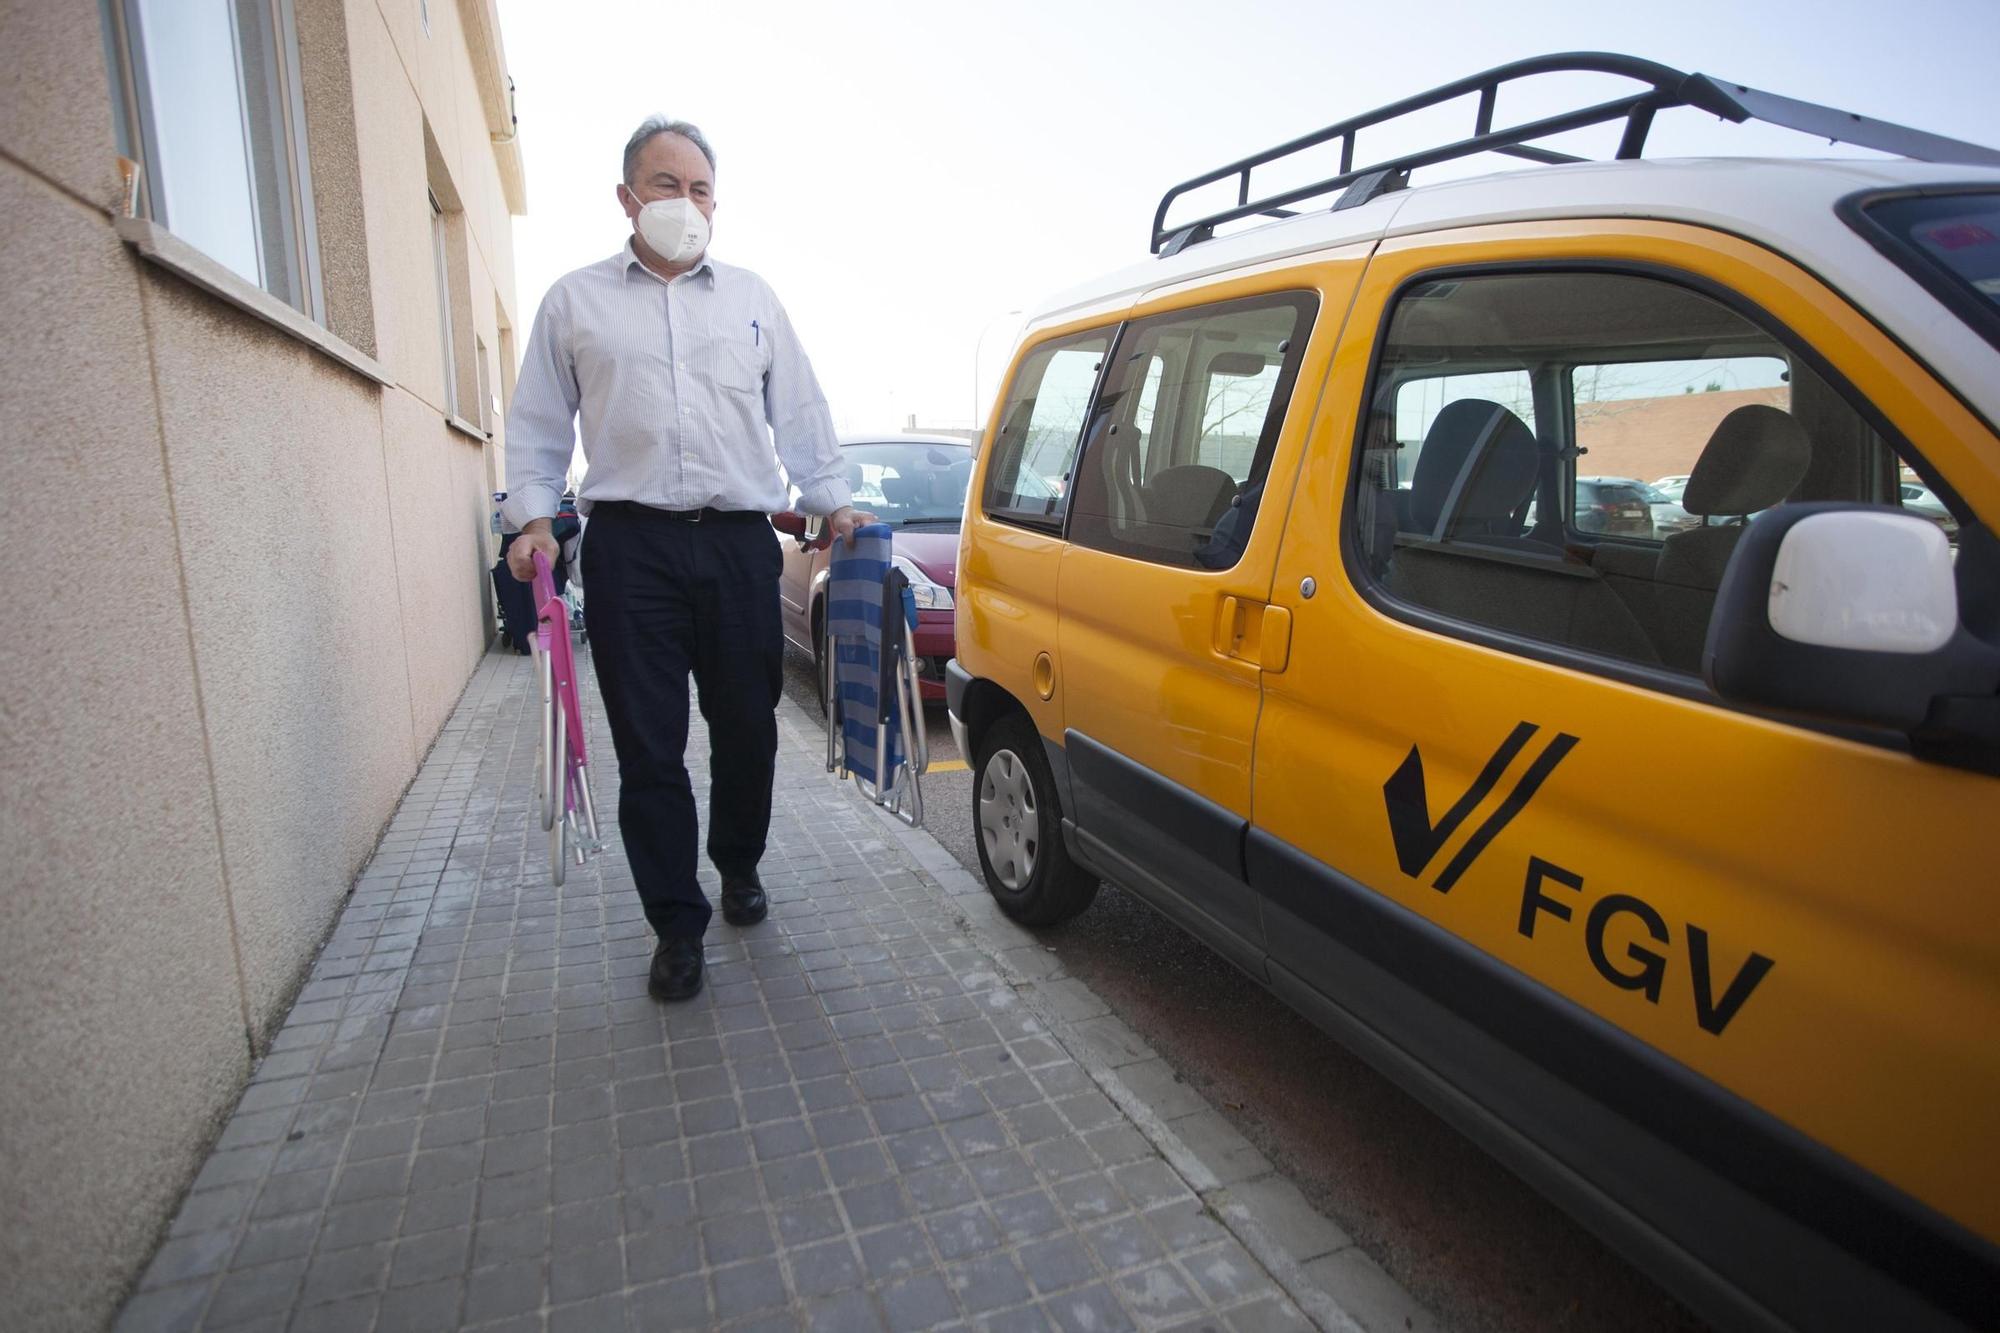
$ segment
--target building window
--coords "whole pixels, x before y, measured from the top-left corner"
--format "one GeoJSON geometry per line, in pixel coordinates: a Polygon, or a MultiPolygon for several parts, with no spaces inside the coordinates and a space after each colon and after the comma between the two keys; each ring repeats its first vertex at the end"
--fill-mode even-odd
{"type": "Polygon", "coordinates": [[[474,337],[476,390],[478,402],[478,416],[477,423],[488,435],[492,433],[495,416],[494,403],[490,387],[487,347],[483,338],[474,337]]]}
{"type": "Polygon", "coordinates": [[[452,315],[452,290],[445,214],[435,194],[429,195],[442,358],[441,365],[444,389],[444,409],[447,415],[460,416],[457,387],[457,364],[452,315]]]}
{"type": "Polygon", "coordinates": [[[140,212],[212,258],[315,320],[323,322],[305,121],[291,0],[102,0],[120,146],[142,163],[140,212]]]}

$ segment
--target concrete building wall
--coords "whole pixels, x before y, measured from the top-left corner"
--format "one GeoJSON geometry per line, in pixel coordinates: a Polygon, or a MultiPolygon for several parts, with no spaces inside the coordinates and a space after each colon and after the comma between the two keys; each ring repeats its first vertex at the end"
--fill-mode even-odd
{"type": "Polygon", "coordinates": [[[427,37],[414,0],[295,0],[329,329],[355,351],[345,360],[288,333],[120,240],[111,94],[98,0],[0,0],[0,209],[11,235],[1,250],[0,521],[15,540],[0,606],[13,632],[0,639],[0,1280],[8,1328],[97,1329],[115,1309],[303,978],[353,879],[489,640],[487,497],[499,442],[480,437],[473,336],[486,348],[490,384],[502,384],[500,323],[515,323],[508,195],[491,137],[490,110],[459,14],[475,10],[495,33],[490,0],[430,0],[427,37]],[[449,295],[464,335],[455,357],[462,421],[448,419],[428,192],[450,195],[465,250],[449,295]]]}

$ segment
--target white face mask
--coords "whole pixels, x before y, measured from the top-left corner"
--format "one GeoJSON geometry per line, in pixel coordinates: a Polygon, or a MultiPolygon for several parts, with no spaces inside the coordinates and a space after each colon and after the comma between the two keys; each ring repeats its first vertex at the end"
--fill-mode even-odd
{"type": "Polygon", "coordinates": [[[704,252],[710,238],[710,223],[686,197],[653,201],[644,205],[636,218],[637,231],[646,244],[667,264],[676,266],[692,262],[704,252]]]}

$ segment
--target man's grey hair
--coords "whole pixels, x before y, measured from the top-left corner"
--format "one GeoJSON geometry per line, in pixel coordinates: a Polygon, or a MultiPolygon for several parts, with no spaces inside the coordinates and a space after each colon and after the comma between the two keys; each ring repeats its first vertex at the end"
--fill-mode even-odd
{"type": "Polygon", "coordinates": [[[669,133],[677,134],[689,140],[704,155],[712,174],[716,169],[716,159],[714,151],[700,129],[691,123],[669,118],[663,115],[654,115],[646,118],[628,139],[623,156],[623,179],[629,188],[632,184],[637,157],[647,142],[660,134],[669,133]]]}

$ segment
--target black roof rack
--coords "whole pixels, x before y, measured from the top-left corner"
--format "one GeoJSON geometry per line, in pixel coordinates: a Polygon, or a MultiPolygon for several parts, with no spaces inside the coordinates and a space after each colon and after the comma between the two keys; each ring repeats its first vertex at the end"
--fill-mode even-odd
{"type": "Polygon", "coordinates": [[[1334,209],[1353,207],[1406,185],[1410,170],[1488,151],[1548,165],[1588,160],[1533,145],[1532,140],[1623,119],[1625,128],[1615,157],[1639,158],[1656,112],[1686,105],[1736,123],[1755,120],[1912,159],[1970,165],[2000,166],[2000,151],[1682,71],[1650,61],[1611,53],[1581,52],[1543,56],[1506,64],[1357,116],[1211,171],[1168,189],[1153,221],[1151,251],[1168,255],[1213,236],[1215,226],[1254,215],[1294,216],[1287,205],[1344,190],[1334,209]],[[1645,91],[1498,130],[1492,124],[1498,87],[1511,81],[1551,73],[1599,73],[1626,77],[1648,85],[1645,91]],[[1479,96],[1473,133],[1468,138],[1356,168],[1353,162],[1356,132],[1476,92],[1479,96]],[[1341,142],[1341,173],[1324,180],[1253,200],[1250,196],[1251,170],[1337,139],[1341,142]],[[1183,194],[1234,176],[1238,178],[1238,205],[1167,230],[1167,209],[1183,194]]]}

